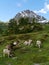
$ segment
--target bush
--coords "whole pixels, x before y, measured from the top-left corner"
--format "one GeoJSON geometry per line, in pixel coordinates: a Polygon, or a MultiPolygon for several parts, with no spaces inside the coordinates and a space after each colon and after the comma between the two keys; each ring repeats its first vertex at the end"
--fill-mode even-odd
{"type": "Polygon", "coordinates": [[[26,35],[23,35],[19,36],[19,39],[24,40],[30,39],[30,35],[24,34],[26,35]]]}
{"type": "Polygon", "coordinates": [[[49,37],[48,33],[47,35],[46,33],[44,36],[43,34],[44,38],[45,38],[49,37]]]}
{"type": "Polygon", "coordinates": [[[42,43],[45,41],[45,38],[42,38],[40,39],[42,43]]]}
{"type": "Polygon", "coordinates": [[[34,25],[33,31],[39,31],[43,30],[43,26],[39,24],[37,25],[38,24],[34,25]]]}
{"type": "Polygon", "coordinates": [[[12,35],[5,37],[6,40],[11,40],[16,39],[16,36],[12,35]]]}
{"type": "Polygon", "coordinates": [[[47,40],[48,35],[46,34],[44,35],[43,35],[41,39],[40,39],[42,43],[47,40]]]}

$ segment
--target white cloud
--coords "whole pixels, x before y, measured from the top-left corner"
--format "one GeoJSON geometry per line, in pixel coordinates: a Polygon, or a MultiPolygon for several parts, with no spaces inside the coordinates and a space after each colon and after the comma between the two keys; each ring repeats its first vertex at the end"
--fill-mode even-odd
{"type": "Polygon", "coordinates": [[[49,10],[49,4],[47,4],[45,8],[47,9],[48,12],[49,10]]]}
{"type": "Polygon", "coordinates": [[[36,11],[33,12],[38,13],[42,13],[46,14],[47,12],[43,9],[36,11]]]}
{"type": "Polygon", "coordinates": [[[49,4],[47,2],[47,0],[46,0],[44,4],[44,7],[41,9],[37,11],[33,11],[36,13],[41,13],[46,14],[49,10],[49,4]]]}
{"type": "Polygon", "coordinates": [[[23,5],[21,3],[17,3],[17,7],[21,7],[23,5]]]}
{"type": "Polygon", "coordinates": [[[45,10],[45,9],[42,9],[38,11],[41,13],[45,13],[43,14],[47,13],[45,10]]]}

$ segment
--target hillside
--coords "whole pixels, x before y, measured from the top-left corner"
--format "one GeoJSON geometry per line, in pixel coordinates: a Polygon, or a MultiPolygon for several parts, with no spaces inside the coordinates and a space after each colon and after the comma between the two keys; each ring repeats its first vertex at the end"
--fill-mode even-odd
{"type": "Polygon", "coordinates": [[[0,30],[1,30],[0,34],[4,35],[15,34],[19,34],[22,33],[20,34],[33,32],[35,31],[39,31],[44,29],[43,26],[45,25],[42,25],[48,22],[48,20],[42,16],[38,15],[32,11],[28,10],[24,10],[24,11],[17,13],[15,17],[14,15],[14,18],[9,20],[9,22],[7,23],[0,22],[0,30]]]}
{"type": "Polygon", "coordinates": [[[0,40],[1,44],[0,45],[0,61],[1,65],[9,65],[7,64],[16,65],[35,65],[36,64],[43,65],[47,64],[45,65],[49,65],[49,28],[48,30],[49,25],[44,25],[46,26],[44,31],[33,32],[31,33],[23,34],[13,35],[1,37],[0,40]],[[18,49],[17,47],[15,51],[13,51],[14,55],[14,57],[10,58],[12,57],[8,58],[6,55],[6,57],[2,57],[2,51],[5,47],[8,43],[9,44],[13,41],[20,39],[18,40],[20,40],[20,44],[18,45],[18,49]],[[37,39],[43,39],[42,47],[39,49],[39,48],[35,46],[35,43],[37,39]],[[32,39],[33,41],[32,45],[33,44],[34,45],[28,46],[23,45],[23,41],[28,39],[32,39]],[[47,35],[46,39],[45,36],[45,35],[47,35]],[[46,29],[47,27],[47,31],[46,29]],[[40,50],[41,50],[41,51],[40,52],[40,50]]]}
{"type": "Polygon", "coordinates": [[[38,15],[32,11],[28,10],[24,10],[24,11],[17,13],[15,17],[14,18],[9,20],[8,26],[9,30],[8,28],[10,34],[18,34],[23,33],[21,34],[26,33],[30,33],[31,32],[43,30],[43,25],[45,23],[49,22],[47,20],[47,19],[42,16],[38,15]],[[43,23],[43,24],[42,24],[42,23],[43,23]]]}
{"type": "Polygon", "coordinates": [[[44,24],[44,30],[40,31],[36,31],[35,33],[35,31],[31,33],[21,34],[15,34],[17,35],[13,34],[8,36],[4,36],[0,37],[0,61],[1,65],[10,65],[8,64],[13,65],[36,65],[37,64],[42,65],[46,65],[44,64],[49,65],[49,24],[44,24]],[[20,40],[20,45],[19,43],[18,48],[17,46],[15,51],[13,51],[14,55],[14,57],[12,57],[8,58],[6,54],[6,57],[3,57],[2,54],[3,54],[2,51],[5,47],[6,45],[11,44],[12,41],[16,41],[14,40],[20,40]],[[27,46],[23,45],[24,40],[28,40],[26,39],[32,39],[33,41],[32,45],[31,46],[27,46]],[[35,41],[39,39],[39,40],[43,40],[42,46],[39,50],[38,46],[37,48],[35,44],[37,42],[35,41]],[[46,36],[46,37],[45,38],[45,36],[46,36]]]}
{"type": "Polygon", "coordinates": [[[6,33],[8,27],[8,23],[5,23],[0,21],[0,37],[1,35],[6,33]]]}
{"type": "Polygon", "coordinates": [[[27,10],[22,12],[21,12],[16,15],[13,19],[10,19],[8,23],[6,23],[0,22],[0,65],[49,65],[49,22],[45,22],[47,21],[45,18],[38,15],[31,11],[27,10]],[[11,54],[14,54],[8,58],[8,57],[6,54],[4,58],[3,53],[3,49],[5,49],[7,45],[9,45],[15,41],[19,41],[18,45],[14,46],[11,52],[11,54]],[[25,45],[23,44],[25,40],[26,41],[27,39],[27,42],[30,38],[32,41],[31,45],[25,45]],[[42,48],[38,48],[38,46],[36,46],[36,41],[39,40],[42,42],[41,47],[42,48]],[[44,21],[44,20],[46,21],[41,23],[41,21],[44,21]]]}

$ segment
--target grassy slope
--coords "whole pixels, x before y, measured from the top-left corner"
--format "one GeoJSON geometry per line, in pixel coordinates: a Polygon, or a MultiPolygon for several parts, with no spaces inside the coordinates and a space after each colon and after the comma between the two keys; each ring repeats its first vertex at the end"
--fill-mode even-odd
{"type": "MultiPolygon", "coordinates": [[[[40,49],[39,48],[32,45],[32,46],[25,46],[22,44],[22,42],[21,43],[20,45],[22,48],[18,49],[16,51],[13,52],[15,53],[15,58],[7,58],[7,56],[6,57],[2,57],[2,50],[3,50],[3,48],[5,48],[6,45],[9,44],[12,40],[15,40],[15,39],[21,39],[21,41],[23,41],[23,38],[21,38],[24,34],[19,34],[19,35],[11,35],[14,36],[15,38],[11,40],[8,37],[8,36],[2,37],[0,38],[1,41],[3,38],[4,42],[2,44],[0,44],[0,65],[34,65],[35,63],[40,63],[40,65],[49,65],[49,30],[48,30],[49,29],[49,25],[46,25],[46,27],[44,31],[40,31],[40,32],[38,31],[39,32],[27,33],[30,37],[32,40],[36,41],[37,39],[43,38],[43,35],[47,34],[48,35],[48,37],[45,39],[45,41],[42,43],[42,48],[40,49]],[[41,52],[39,50],[42,50],[41,52]],[[24,48],[24,47],[26,47],[24,48]],[[22,49],[23,48],[23,49],[22,49]]],[[[35,42],[34,42],[35,43],[35,42]]]]}

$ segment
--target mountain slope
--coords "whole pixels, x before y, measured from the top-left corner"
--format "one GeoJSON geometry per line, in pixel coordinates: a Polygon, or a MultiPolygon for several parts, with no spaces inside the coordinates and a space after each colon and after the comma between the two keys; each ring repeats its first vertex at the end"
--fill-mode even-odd
{"type": "Polygon", "coordinates": [[[23,10],[25,11],[22,11],[16,14],[16,16],[14,18],[15,20],[20,18],[23,17],[34,18],[35,18],[39,21],[42,21],[47,19],[42,16],[38,15],[32,11],[28,10],[23,10]]]}

